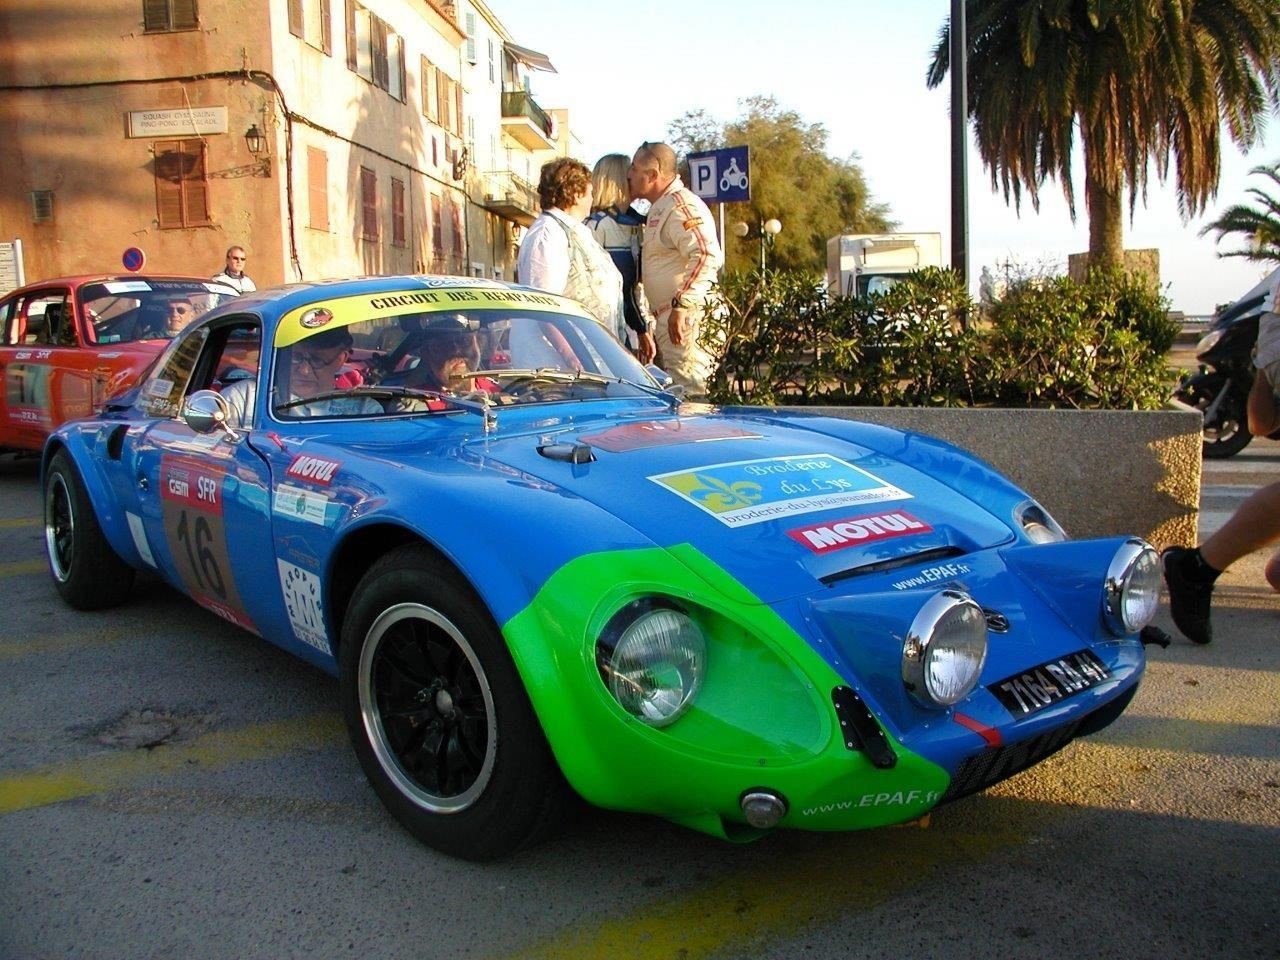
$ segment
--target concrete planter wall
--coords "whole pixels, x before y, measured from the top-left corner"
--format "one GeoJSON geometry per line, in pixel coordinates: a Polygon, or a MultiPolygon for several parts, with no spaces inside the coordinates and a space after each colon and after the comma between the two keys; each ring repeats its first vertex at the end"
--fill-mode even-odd
{"type": "Polygon", "coordinates": [[[1199,414],[1181,411],[1146,412],[947,408],[805,407],[792,409],[889,426],[932,435],[966,449],[994,466],[1042,503],[1075,539],[1126,534],[1140,534],[1159,548],[1173,544],[1195,544],[1201,470],[1201,419],[1199,414]]]}

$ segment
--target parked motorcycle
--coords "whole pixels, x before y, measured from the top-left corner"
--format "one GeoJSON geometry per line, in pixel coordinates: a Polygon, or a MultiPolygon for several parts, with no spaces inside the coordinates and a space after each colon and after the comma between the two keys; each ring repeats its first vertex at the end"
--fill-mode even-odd
{"type": "Polygon", "coordinates": [[[1198,371],[1184,375],[1173,395],[1174,401],[1200,411],[1203,416],[1202,452],[1205,458],[1224,458],[1236,455],[1253,440],[1247,425],[1246,403],[1253,381],[1252,353],[1258,336],[1259,324],[1273,280],[1270,275],[1215,318],[1209,330],[1196,346],[1196,358],[1200,364],[1198,371]]]}

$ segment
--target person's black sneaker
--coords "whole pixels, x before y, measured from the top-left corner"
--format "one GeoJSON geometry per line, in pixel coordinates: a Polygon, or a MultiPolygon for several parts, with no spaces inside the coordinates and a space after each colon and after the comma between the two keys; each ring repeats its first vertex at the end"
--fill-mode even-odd
{"type": "Polygon", "coordinates": [[[1212,628],[1210,619],[1211,599],[1217,572],[1204,563],[1197,550],[1179,547],[1169,547],[1161,553],[1164,577],[1168,590],[1172,619],[1180,631],[1188,638],[1197,644],[1209,644],[1212,639],[1212,628]]]}

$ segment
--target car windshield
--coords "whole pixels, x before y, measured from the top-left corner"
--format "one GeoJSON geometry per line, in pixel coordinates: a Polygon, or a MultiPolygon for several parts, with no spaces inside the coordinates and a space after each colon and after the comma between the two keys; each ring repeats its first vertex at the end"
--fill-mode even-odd
{"type": "Polygon", "coordinates": [[[84,285],[78,293],[92,342],[102,344],[172,338],[190,323],[214,307],[235,297],[235,291],[220,284],[198,280],[141,278],[133,280],[106,281],[84,285]]]}
{"type": "Polygon", "coordinates": [[[482,403],[485,407],[650,395],[657,392],[656,384],[629,352],[599,324],[585,318],[539,310],[489,309],[437,311],[384,316],[342,325],[328,322],[322,308],[317,308],[321,327],[277,351],[273,375],[273,410],[279,418],[327,416],[367,416],[456,410],[482,403]]]}

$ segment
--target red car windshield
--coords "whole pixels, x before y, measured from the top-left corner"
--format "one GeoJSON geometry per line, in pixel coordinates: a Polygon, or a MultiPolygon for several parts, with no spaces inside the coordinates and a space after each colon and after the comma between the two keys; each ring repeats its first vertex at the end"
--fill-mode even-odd
{"type": "Polygon", "coordinates": [[[148,279],[108,281],[84,285],[78,293],[91,341],[101,344],[172,338],[187,325],[214,307],[234,297],[235,292],[218,284],[195,280],[164,280],[148,279]]]}

